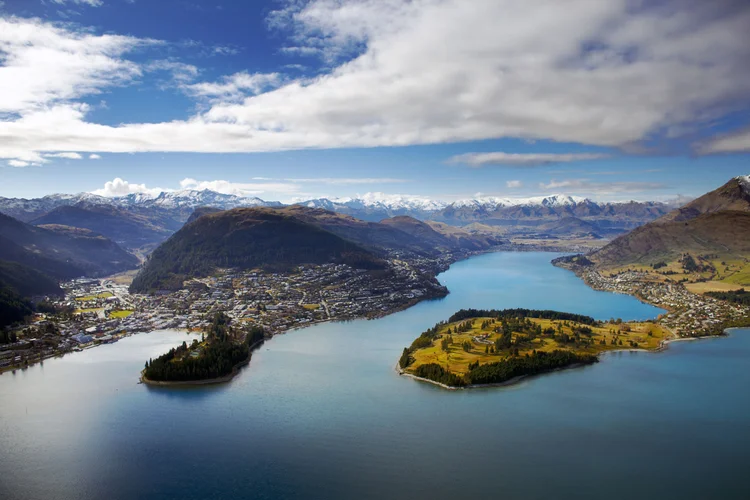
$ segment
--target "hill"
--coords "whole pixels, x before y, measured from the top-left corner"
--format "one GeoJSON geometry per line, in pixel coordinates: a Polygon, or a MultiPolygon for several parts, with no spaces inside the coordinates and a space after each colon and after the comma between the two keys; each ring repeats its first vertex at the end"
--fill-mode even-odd
{"type": "Polygon", "coordinates": [[[408,216],[398,216],[382,220],[380,224],[395,228],[410,235],[423,244],[430,248],[441,252],[463,250],[473,251],[486,249],[492,246],[503,244],[504,240],[493,236],[473,234],[461,228],[434,221],[424,222],[408,216]]]}
{"type": "Polygon", "coordinates": [[[99,276],[111,274],[135,268],[139,261],[109,239],[85,229],[54,225],[41,227],[32,226],[4,215],[0,214],[0,260],[15,262],[34,269],[56,279],[70,279],[84,275],[91,276],[99,276]]]}
{"type": "Polygon", "coordinates": [[[206,206],[207,207],[201,207],[195,208],[192,214],[191,214],[186,222],[188,224],[194,221],[200,217],[206,215],[216,213],[223,210],[219,208],[206,206]]]}
{"type": "Polygon", "coordinates": [[[242,208],[203,215],[185,226],[154,251],[132,283],[131,291],[142,292],[164,289],[179,289],[187,277],[208,275],[217,268],[237,268],[248,269],[259,267],[284,269],[298,264],[339,262],[366,269],[382,269],[385,263],[372,253],[354,242],[348,241],[333,233],[299,218],[284,209],[276,210],[268,208],[242,208]]]}
{"type": "Polygon", "coordinates": [[[685,221],[693,219],[703,214],[727,211],[750,212],[750,176],[741,176],[732,179],[724,185],[667,214],[656,221],[660,223],[685,221]]]}
{"type": "Polygon", "coordinates": [[[597,233],[601,230],[598,226],[588,221],[583,220],[576,217],[565,217],[558,220],[546,223],[538,227],[538,231],[543,235],[555,237],[585,237],[598,238],[602,237],[597,233]]]}
{"type": "Polygon", "coordinates": [[[723,186],[654,221],[617,238],[599,250],[586,257],[599,268],[613,268],[637,264],[650,265],[675,261],[685,254],[702,255],[709,254],[716,258],[743,261],[750,256],[750,183],[745,176],[731,180],[723,186]]]}
{"type": "Polygon", "coordinates": [[[136,249],[151,245],[157,244],[167,239],[180,224],[173,221],[166,221],[154,214],[150,217],[112,206],[102,205],[83,206],[75,205],[73,206],[61,206],[31,221],[31,224],[39,226],[54,224],[87,229],[111,239],[123,247],[129,249],[136,249]]]}

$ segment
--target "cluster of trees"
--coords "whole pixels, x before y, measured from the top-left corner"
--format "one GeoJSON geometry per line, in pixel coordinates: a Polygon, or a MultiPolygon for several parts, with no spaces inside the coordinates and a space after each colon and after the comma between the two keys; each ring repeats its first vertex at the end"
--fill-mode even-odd
{"type": "Polygon", "coordinates": [[[535,375],[579,364],[592,364],[598,361],[597,356],[586,354],[578,354],[564,350],[555,350],[550,352],[535,351],[531,354],[520,356],[517,353],[507,359],[482,365],[478,360],[468,364],[469,372],[462,377],[445,369],[438,364],[432,363],[421,365],[415,370],[415,375],[453,387],[461,387],[471,384],[492,384],[505,382],[519,376],[535,375]]]}
{"type": "Polygon", "coordinates": [[[452,336],[449,334],[442,338],[441,345],[442,350],[447,352],[452,344],[453,344],[453,340],[452,336]]]}
{"type": "MultiPolygon", "coordinates": [[[[30,302],[9,288],[0,285],[0,329],[12,324],[23,321],[25,317],[32,313],[32,306],[30,302]]],[[[10,342],[8,335],[0,336],[0,343],[6,343],[10,342]]]]}
{"type": "Polygon", "coordinates": [[[705,263],[702,264],[697,262],[690,254],[686,254],[681,257],[680,262],[684,270],[688,272],[700,272],[714,270],[712,265],[705,263]]]}
{"type": "Polygon", "coordinates": [[[4,329],[0,330],[0,344],[2,344],[15,343],[17,340],[17,336],[15,332],[8,331],[4,329]]]}
{"type": "Polygon", "coordinates": [[[461,387],[466,385],[466,381],[461,377],[451,372],[446,370],[438,364],[434,363],[427,364],[421,365],[414,371],[416,376],[431,380],[453,387],[461,387]]]}
{"type": "Polygon", "coordinates": [[[206,342],[200,355],[194,357],[189,354],[199,346],[196,339],[190,349],[185,342],[180,346],[173,349],[156,359],[147,361],[144,374],[147,379],[158,381],[182,381],[199,380],[223,377],[230,374],[236,365],[246,360],[250,354],[250,347],[264,339],[265,333],[262,327],[252,327],[241,343],[232,340],[238,336],[238,332],[232,328],[230,318],[223,313],[216,313],[206,331],[206,342]]]}
{"type": "Polygon", "coordinates": [[[449,327],[448,332],[451,333],[465,333],[471,331],[473,328],[473,322],[471,321],[465,321],[455,326],[453,330],[452,331],[449,327]]]}
{"type": "Polygon", "coordinates": [[[734,303],[741,304],[746,306],[750,306],[750,292],[745,291],[744,288],[735,291],[713,292],[708,292],[705,294],[714,298],[734,303]]]}
{"type": "Polygon", "coordinates": [[[551,371],[576,364],[591,364],[598,361],[598,357],[587,354],[578,354],[565,350],[555,350],[550,352],[534,351],[531,355],[515,356],[500,361],[482,365],[476,364],[466,376],[466,382],[473,384],[479,384],[502,383],[518,376],[533,375],[551,371]]]}
{"type": "Polygon", "coordinates": [[[458,311],[449,318],[448,322],[455,322],[478,317],[486,317],[498,319],[525,318],[533,318],[563,321],[572,321],[578,323],[595,326],[597,322],[593,317],[578,314],[547,310],[539,310],[519,308],[513,309],[496,310],[468,309],[463,309],[458,311]]]}

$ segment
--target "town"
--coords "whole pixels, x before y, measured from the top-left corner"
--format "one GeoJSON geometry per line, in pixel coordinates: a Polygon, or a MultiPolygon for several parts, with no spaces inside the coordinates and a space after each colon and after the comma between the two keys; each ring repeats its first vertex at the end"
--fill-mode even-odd
{"type": "MultiPolygon", "coordinates": [[[[220,311],[247,327],[261,326],[268,336],[320,322],[380,317],[408,307],[422,300],[444,297],[449,291],[434,278],[456,261],[481,252],[463,252],[447,253],[439,258],[424,258],[392,252],[385,271],[368,271],[341,264],[301,265],[287,272],[222,269],[210,276],[186,281],[182,289],[175,291],[161,291],[151,294],[130,294],[128,290],[129,279],[114,277],[100,279],[84,278],[60,284],[66,293],[62,298],[47,297],[30,323],[13,328],[7,333],[11,342],[0,345],[0,372],[22,368],[47,359],[113,342],[135,333],[169,329],[200,331],[207,326],[212,315],[220,311]]],[[[588,267],[572,266],[557,262],[559,266],[573,270],[591,287],[598,290],[632,295],[645,302],[667,310],[657,321],[677,338],[686,338],[720,334],[726,325],[750,320],[750,308],[690,292],[680,283],[654,280],[648,273],[629,270],[607,277],[588,267]]],[[[539,251],[539,246],[513,244],[514,251],[539,251]]],[[[564,247],[555,250],[572,250],[564,247]]]]}
{"type": "Polygon", "coordinates": [[[658,318],[658,323],[668,329],[676,336],[680,338],[698,337],[721,334],[726,326],[744,321],[750,321],[750,308],[702,295],[689,292],[682,283],[658,281],[646,272],[627,270],[608,277],[604,276],[596,270],[586,268],[575,270],[588,286],[598,290],[632,295],[643,301],[668,311],[658,318]]]}
{"type": "Polygon", "coordinates": [[[31,323],[17,327],[9,332],[11,342],[0,347],[0,372],[25,367],[48,358],[117,341],[121,338],[136,333],[167,329],[202,330],[214,313],[221,311],[245,326],[261,326],[268,336],[323,321],[375,318],[403,309],[425,299],[443,297],[449,292],[435,279],[435,275],[446,268],[459,255],[452,255],[439,259],[389,259],[386,270],[368,271],[341,264],[301,265],[288,272],[242,271],[227,269],[217,271],[213,276],[188,280],[182,290],[149,294],[129,294],[127,281],[112,279],[80,279],[61,284],[66,293],[64,298],[46,298],[44,312],[37,313],[31,323]]]}

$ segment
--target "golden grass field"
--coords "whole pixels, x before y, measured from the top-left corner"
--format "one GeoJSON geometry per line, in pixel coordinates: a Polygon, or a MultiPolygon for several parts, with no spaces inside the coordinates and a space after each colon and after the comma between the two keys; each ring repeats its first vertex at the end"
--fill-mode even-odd
{"type": "Polygon", "coordinates": [[[692,292],[700,294],[711,291],[730,291],[745,287],[750,287],[750,263],[744,259],[732,256],[719,257],[707,259],[699,259],[699,255],[692,255],[696,262],[712,265],[715,271],[693,272],[687,272],[678,261],[668,262],[666,267],[655,270],[650,265],[638,264],[608,268],[602,271],[603,276],[611,276],[629,270],[648,273],[650,280],[662,282],[669,280],[676,282],[686,280],[685,287],[692,292]],[[669,272],[675,274],[665,274],[669,272]]]}
{"type": "Polygon", "coordinates": [[[137,274],[139,270],[131,270],[120,273],[112,276],[108,278],[117,284],[124,285],[130,285],[137,274]]]}
{"type": "Polygon", "coordinates": [[[120,319],[126,318],[135,312],[131,310],[120,310],[118,311],[113,311],[109,313],[109,317],[111,318],[115,318],[120,319]]]}
{"type": "MultiPolygon", "coordinates": [[[[574,344],[561,344],[547,336],[540,337],[518,347],[520,355],[536,351],[551,351],[557,349],[562,349],[580,353],[596,354],[606,351],[619,350],[632,348],[629,341],[637,341],[638,348],[650,350],[659,348],[662,341],[671,337],[671,333],[659,325],[647,322],[629,322],[620,324],[605,323],[603,327],[591,327],[594,345],[577,348],[574,344]],[[622,340],[623,344],[611,345],[611,339],[622,340]],[[598,344],[603,337],[607,345],[598,344]],[[624,331],[627,327],[631,331],[624,331]]],[[[485,353],[485,345],[473,341],[473,337],[488,333],[490,341],[494,342],[500,335],[491,331],[500,325],[499,321],[485,330],[481,330],[482,323],[491,318],[474,318],[472,331],[452,334],[453,343],[447,352],[442,349],[441,340],[449,328],[455,328],[461,321],[443,326],[439,332],[440,338],[434,341],[432,346],[417,350],[411,354],[415,361],[408,367],[407,372],[412,372],[421,364],[436,363],[454,373],[461,375],[468,373],[468,364],[478,361],[483,364],[502,360],[509,355],[508,349],[492,354],[485,353]],[[465,352],[462,347],[463,341],[469,341],[473,344],[470,352],[465,352]]],[[[586,326],[569,321],[559,321],[530,318],[532,322],[538,324],[544,329],[550,326],[557,330],[559,324],[563,324],[563,333],[571,334],[574,326],[586,326]]],[[[514,331],[513,340],[518,335],[514,331]]]]}
{"type": "Polygon", "coordinates": [[[80,297],[78,297],[74,300],[81,302],[85,302],[100,299],[104,299],[109,298],[114,296],[111,292],[103,292],[95,295],[91,295],[80,297]]]}

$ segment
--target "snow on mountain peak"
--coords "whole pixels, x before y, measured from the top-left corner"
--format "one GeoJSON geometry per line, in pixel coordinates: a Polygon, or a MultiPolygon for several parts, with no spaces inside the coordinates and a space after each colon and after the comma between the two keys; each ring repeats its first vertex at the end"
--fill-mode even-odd
{"type": "Polygon", "coordinates": [[[743,175],[736,177],[743,189],[746,193],[750,193],[750,175],[743,175]]]}

